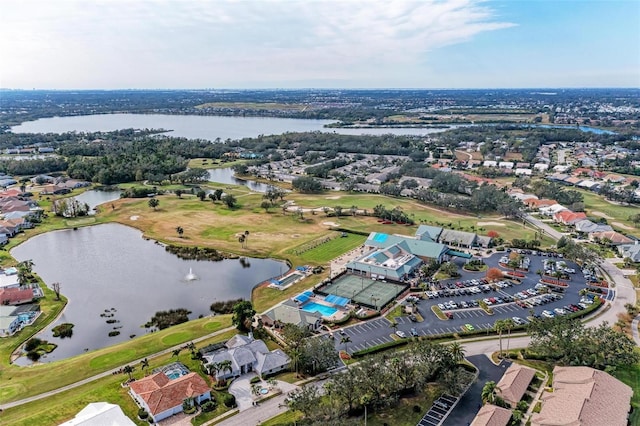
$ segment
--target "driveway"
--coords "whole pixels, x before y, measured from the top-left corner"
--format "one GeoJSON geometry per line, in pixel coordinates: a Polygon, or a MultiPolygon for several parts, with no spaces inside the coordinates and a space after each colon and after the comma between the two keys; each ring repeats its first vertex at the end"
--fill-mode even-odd
{"type": "Polygon", "coordinates": [[[511,365],[510,361],[504,360],[497,366],[485,355],[473,355],[466,358],[479,369],[479,375],[477,379],[462,397],[442,424],[444,426],[458,426],[470,424],[473,419],[482,405],[481,395],[482,389],[487,381],[492,381],[499,382],[507,368],[511,365]]]}
{"type": "MultiPolygon", "coordinates": [[[[237,405],[240,412],[253,408],[254,397],[251,392],[251,385],[250,381],[252,378],[258,376],[254,373],[250,373],[239,377],[233,381],[229,387],[229,392],[235,396],[237,405]]],[[[298,386],[282,381],[277,381],[277,385],[275,389],[264,395],[266,397],[274,393],[278,387],[282,392],[282,394],[286,394],[298,386]]],[[[263,381],[258,383],[258,385],[268,389],[269,387],[265,381],[263,381]]]]}

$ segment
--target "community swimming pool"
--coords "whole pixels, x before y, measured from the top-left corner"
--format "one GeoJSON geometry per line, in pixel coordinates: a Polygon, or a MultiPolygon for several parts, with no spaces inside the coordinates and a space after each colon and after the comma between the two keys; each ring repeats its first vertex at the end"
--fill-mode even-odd
{"type": "Polygon", "coordinates": [[[319,312],[323,316],[327,316],[327,317],[331,316],[337,312],[338,310],[335,308],[313,302],[309,302],[303,305],[301,309],[308,312],[319,312]]]}

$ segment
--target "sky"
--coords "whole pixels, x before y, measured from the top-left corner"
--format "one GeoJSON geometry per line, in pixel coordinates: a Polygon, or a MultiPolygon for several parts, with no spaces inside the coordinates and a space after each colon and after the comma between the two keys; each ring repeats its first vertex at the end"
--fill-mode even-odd
{"type": "Polygon", "coordinates": [[[366,88],[473,88],[640,87],[640,0],[431,0],[409,1],[377,0],[80,0],[1,0],[0,5],[0,87],[15,89],[137,89],[366,88]]]}

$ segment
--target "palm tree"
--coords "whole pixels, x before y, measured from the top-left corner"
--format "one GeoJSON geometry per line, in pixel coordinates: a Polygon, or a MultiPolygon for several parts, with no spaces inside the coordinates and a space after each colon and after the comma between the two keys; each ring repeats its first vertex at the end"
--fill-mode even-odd
{"type": "Polygon", "coordinates": [[[223,373],[223,374],[228,371],[230,374],[233,370],[232,363],[230,360],[224,360],[226,361],[221,361],[218,365],[219,371],[223,373]]]}
{"type": "Polygon", "coordinates": [[[220,367],[220,363],[213,362],[211,363],[206,365],[207,374],[213,377],[217,382],[217,376],[220,371],[221,371],[220,367]]]}
{"type": "Polygon", "coordinates": [[[153,208],[154,210],[155,211],[159,204],[159,200],[155,198],[150,198],[148,202],[149,207],[153,208]]]}
{"type": "Polygon", "coordinates": [[[345,346],[345,352],[348,352],[348,343],[352,342],[349,336],[343,336],[342,338],[341,336],[340,344],[344,344],[345,346]]]}
{"type": "Polygon", "coordinates": [[[132,373],[135,371],[135,367],[130,365],[125,365],[127,366],[123,367],[122,372],[128,374],[130,382],[132,379],[133,381],[132,373]]]}
{"type": "Polygon", "coordinates": [[[449,352],[452,357],[453,361],[457,363],[461,362],[465,357],[465,353],[464,349],[460,343],[458,342],[454,342],[448,346],[449,352]]]}
{"type": "Polygon", "coordinates": [[[246,238],[244,234],[240,234],[238,238],[239,243],[241,243],[241,247],[244,248],[245,246],[245,242],[246,238]]]}
{"type": "Polygon", "coordinates": [[[248,230],[245,230],[244,233],[244,237],[245,249],[248,243],[248,237],[250,233],[248,230]]]}
{"type": "Polygon", "coordinates": [[[494,328],[499,335],[499,345],[500,349],[499,356],[502,357],[503,353],[502,338],[502,334],[505,328],[504,320],[497,320],[494,325],[494,328]]]}
{"type": "Polygon", "coordinates": [[[494,403],[496,399],[496,392],[497,386],[495,381],[488,381],[484,386],[481,393],[481,396],[483,403],[494,403]]]}
{"type": "Polygon", "coordinates": [[[149,362],[147,358],[146,358],[142,360],[141,359],[140,366],[141,370],[145,370],[144,369],[149,367],[149,362]]]}
{"type": "Polygon", "coordinates": [[[184,231],[183,227],[179,226],[178,225],[175,229],[180,238],[182,238],[184,231]]]}
{"type": "Polygon", "coordinates": [[[180,348],[178,348],[172,351],[172,357],[175,356],[177,360],[178,358],[179,360],[179,355],[182,349],[180,348]]]}
{"type": "Polygon", "coordinates": [[[301,358],[301,354],[300,349],[296,348],[290,348],[288,352],[291,361],[291,365],[296,373],[296,377],[298,377],[298,370],[301,358]]]}
{"type": "Polygon", "coordinates": [[[508,334],[507,339],[507,347],[506,351],[508,355],[509,352],[510,336],[512,328],[515,327],[515,323],[512,319],[508,318],[508,319],[503,320],[503,324],[504,328],[506,328],[508,334]]]}
{"type": "Polygon", "coordinates": [[[520,426],[522,423],[523,418],[524,420],[524,414],[522,410],[516,409],[517,410],[513,410],[510,425],[513,426],[520,426]]]}
{"type": "Polygon", "coordinates": [[[393,332],[397,331],[398,325],[398,323],[394,321],[393,320],[390,324],[390,328],[391,328],[395,331],[393,332]]]}

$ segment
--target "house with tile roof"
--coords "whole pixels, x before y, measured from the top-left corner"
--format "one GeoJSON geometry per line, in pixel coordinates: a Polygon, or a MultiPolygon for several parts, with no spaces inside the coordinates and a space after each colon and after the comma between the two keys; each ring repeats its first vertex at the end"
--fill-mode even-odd
{"type": "Polygon", "coordinates": [[[310,312],[300,309],[297,303],[290,299],[287,300],[267,311],[258,317],[260,318],[264,326],[275,326],[279,324],[293,324],[298,326],[307,328],[311,331],[317,331],[322,325],[322,315],[317,312],[310,312]]]}
{"type": "Polygon", "coordinates": [[[591,233],[598,232],[613,231],[613,228],[609,225],[599,223],[595,223],[588,219],[584,219],[579,221],[574,224],[576,231],[583,233],[589,234],[591,233]]]}
{"type": "Polygon", "coordinates": [[[198,403],[211,398],[210,387],[195,371],[174,379],[170,379],[164,372],[159,372],[130,383],[129,388],[129,393],[136,402],[148,412],[155,422],[165,419],[175,414],[181,413],[183,410],[182,406],[185,399],[192,398],[198,403]]]}
{"type": "Polygon", "coordinates": [[[288,369],[291,361],[289,357],[280,349],[269,351],[265,343],[261,340],[256,340],[250,336],[236,335],[225,343],[224,347],[203,354],[203,364],[206,366],[227,361],[231,363],[231,371],[225,370],[216,372],[216,379],[221,380],[239,376],[251,372],[255,372],[261,377],[267,376],[288,369]]]}
{"type": "Polygon", "coordinates": [[[574,212],[570,210],[564,210],[554,213],[553,218],[555,222],[564,224],[565,225],[573,225],[578,222],[586,219],[586,214],[582,212],[574,212]]]}
{"type": "Polygon", "coordinates": [[[562,426],[566,425],[587,426],[626,426],[628,422],[628,415],[631,408],[632,388],[605,372],[588,367],[562,367],[556,366],[553,371],[553,392],[544,392],[541,398],[542,404],[540,412],[532,415],[531,426],[562,426]]]}
{"type": "Polygon", "coordinates": [[[601,241],[606,239],[609,240],[612,245],[616,245],[631,244],[635,241],[618,232],[614,231],[606,231],[604,232],[594,232],[589,235],[590,240],[600,239],[601,241]]]}
{"type": "Polygon", "coordinates": [[[490,404],[486,404],[480,408],[480,409],[471,423],[470,426],[507,426],[511,419],[512,414],[510,410],[490,404]]]}
{"type": "Polygon", "coordinates": [[[535,198],[530,198],[523,200],[523,202],[528,208],[533,209],[539,209],[543,207],[548,207],[553,205],[558,204],[556,200],[548,199],[537,199],[537,197],[535,198]]]}
{"type": "Polygon", "coordinates": [[[135,426],[136,424],[126,416],[119,405],[112,404],[105,402],[89,403],[85,408],[78,412],[74,418],[59,425],[61,426],[135,426]]]}
{"type": "Polygon", "coordinates": [[[531,381],[535,375],[535,370],[525,366],[513,363],[506,371],[496,386],[496,391],[497,395],[504,399],[510,406],[514,408],[524,395],[531,381]]]}
{"type": "Polygon", "coordinates": [[[0,288],[0,305],[15,305],[27,303],[32,302],[35,298],[33,290],[30,288],[26,288],[15,287],[11,288],[0,288]]]}
{"type": "Polygon", "coordinates": [[[634,262],[640,262],[640,244],[637,240],[632,244],[625,244],[617,246],[618,253],[624,258],[630,258],[634,262]]]}

